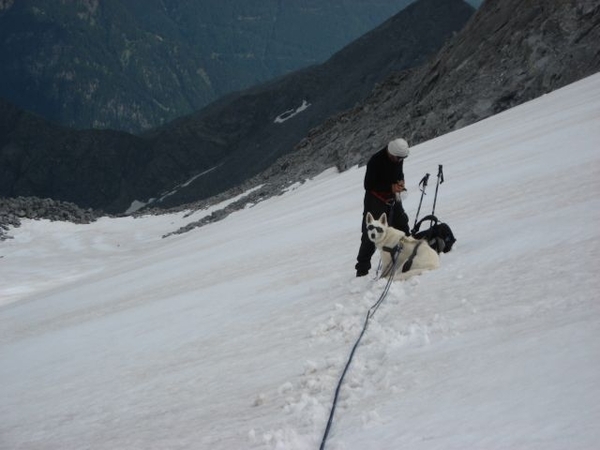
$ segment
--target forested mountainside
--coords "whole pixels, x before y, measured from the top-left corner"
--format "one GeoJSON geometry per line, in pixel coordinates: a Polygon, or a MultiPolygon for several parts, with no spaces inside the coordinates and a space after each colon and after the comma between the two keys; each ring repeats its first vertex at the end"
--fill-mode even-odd
{"type": "Polygon", "coordinates": [[[409,4],[413,0],[297,0],[290,2],[271,0],[72,0],[66,1],[44,0],[0,1],[0,96],[21,108],[35,113],[55,123],[76,128],[106,128],[135,132],[146,130],[197,110],[228,93],[247,88],[309,65],[323,62],[336,51],[381,23],[409,4]]]}

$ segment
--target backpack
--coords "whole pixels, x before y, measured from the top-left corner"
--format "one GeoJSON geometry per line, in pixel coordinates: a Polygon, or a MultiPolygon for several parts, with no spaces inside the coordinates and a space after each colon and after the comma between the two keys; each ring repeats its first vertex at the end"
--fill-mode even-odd
{"type": "Polygon", "coordinates": [[[438,253],[446,253],[450,251],[456,240],[449,226],[445,223],[440,223],[437,217],[433,215],[428,215],[423,218],[417,223],[415,225],[411,233],[412,236],[417,239],[425,239],[432,248],[438,253]],[[421,225],[425,220],[430,220],[430,229],[419,231],[421,225]]]}

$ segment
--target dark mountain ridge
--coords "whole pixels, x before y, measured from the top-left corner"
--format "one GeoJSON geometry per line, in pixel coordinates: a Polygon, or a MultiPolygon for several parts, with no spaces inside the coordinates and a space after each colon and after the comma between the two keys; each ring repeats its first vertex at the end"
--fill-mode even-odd
{"type": "Polygon", "coordinates": [[[367,96],[375,84],[394,72],[421,64],[441,46],[454,32],[462,28],[474,10],[460,0],[420,0],[335,55],[326,63],[299,71],[254,88],[227,96],[194,114],[139,136],[113,131],[74,131],[48,123],[36,116],[18,110],[6,102],[0,102],[0,117],[4,118],[0,132],[0,194],[11,197],[22,196],[50,197],[112,212],[123,212],[133,201],[164,197],[157,205],[167,207],[208,197],[233,187],[270,166],[275,159],[289,152],[309,131],[330,116],[352,107],[367,96]]]}

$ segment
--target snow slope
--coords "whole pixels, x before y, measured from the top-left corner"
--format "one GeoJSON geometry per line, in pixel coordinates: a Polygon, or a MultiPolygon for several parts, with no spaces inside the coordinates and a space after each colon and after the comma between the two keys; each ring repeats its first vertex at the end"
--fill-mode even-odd
{"type": "MultiPolygon", "coordinates": [[[[211,211],[157,217],[102,219],[90,225],[28,221],[10,233],[15,238],[0,245],[0,449],[318,449],[338,378],[370,308],[386,284],[372,277],[354,278],[354,261],[359,244],[363,167],[339,174],[332,170],[284,194],[230,215],[223,221],[164,239],[160,237],[211,211]]],[[[413,222],[420,195],[417,184],[426,171],[436,176],[438,164],[444,164],[446,181],[440,188],[436,213],[451,225],[458,240],[452,253],[442,255],[441,268],[404,282],[395,282],[370,324],[343,385],[327,449],[597,449],[600,444],[600,238],[600,75],[596,75],[497,116],[415,147],[405,165],[409,195],[404,205],[413,222]]],[[[430,183],[421,214],[430,212],[435,185],[430,183]]]]}

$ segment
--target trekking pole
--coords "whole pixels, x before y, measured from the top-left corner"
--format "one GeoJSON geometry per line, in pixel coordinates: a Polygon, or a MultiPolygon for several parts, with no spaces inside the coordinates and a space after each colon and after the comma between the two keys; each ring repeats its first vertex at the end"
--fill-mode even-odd
{"type": "Polygon", "coordinates": [[[421,196],[416,216],[415,217],[415,222],[413,228],[413,230],[416,226],[420,212],[420,210],[422,205],[423,197],[425,194],[425,190],[427,186],[428,180],[430,175],[431,174],[427,173],[426,174],[420,182],[419,187],[421,191],[421,196]]]}
{"type": "Polygon", "coordinates": [[[433,216],[435,212],[435,210],[438,192],[439,185],[443,183],[444,181],[443,170],[443,166],[439,164],[438,168],[437,181],[436,188],[433,205],[432,214],[433,216]]]}

